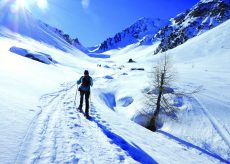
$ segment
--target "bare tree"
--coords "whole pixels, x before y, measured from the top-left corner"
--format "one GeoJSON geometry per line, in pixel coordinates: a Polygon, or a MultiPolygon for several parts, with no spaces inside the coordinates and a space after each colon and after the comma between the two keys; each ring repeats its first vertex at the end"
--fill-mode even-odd
{"type": "Polygon", "coordinates": [[[157,129],[156,123],[159,116],[160,112],[164,112],[165,114],[170,115],[177,110],[178,110],[178,107],[171,101],[169,101],[169,94],[176,96],[181,96],[185,95],[188,96],[192,94],[196,93],[200,91],[201,87],[199,87],[191,92],[187,92],[187,93],[182,91],[178,93],[179,92],[175,92],[172,88],[172,82],[174,82],[176,74],[174,70],[172,65],[171,60],[168,55],[164,54],[164,55],[159,61],[155,67],[153,67],[153,72],[152,70],[151,77],[152,81],[151,83],[153,90],[151,90],[146,94],[147,98],[147,104],[146,104],[148,109],[153,112],[144,112],[150,120],[148,125],[147,128],[153,131],[156,131],[157,129]]]}

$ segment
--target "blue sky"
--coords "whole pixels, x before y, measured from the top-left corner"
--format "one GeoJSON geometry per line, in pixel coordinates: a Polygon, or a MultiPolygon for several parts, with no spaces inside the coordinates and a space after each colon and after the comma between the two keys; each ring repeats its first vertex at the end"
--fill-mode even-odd
{"type": "Polygon", "coordinates": [[[81,43],[85,46],[92,46],[100,43],[109,37],[114,36],[115,33],[119,32],[132,24],[137,20],[142,17],[149,17],[167,19],[171,18],[191,7],[196,4],[200,0],[64,0],[47,0],[48,5],[46,9],[41,9],[34,5],[30,9],[34,15],[36,17],[49,24],[62,30],[67,33],[73,38],[78,37],[81,43]]]}

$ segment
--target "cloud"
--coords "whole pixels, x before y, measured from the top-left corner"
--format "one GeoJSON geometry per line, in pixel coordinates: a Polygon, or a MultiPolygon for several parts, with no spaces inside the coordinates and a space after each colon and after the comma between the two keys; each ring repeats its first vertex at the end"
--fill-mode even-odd
{"type": "Polygon", "coordinates": [[[82,7],[85,9],[87,9],[89,7],[90,1],[91,0],[81,0],[82,7]]]}

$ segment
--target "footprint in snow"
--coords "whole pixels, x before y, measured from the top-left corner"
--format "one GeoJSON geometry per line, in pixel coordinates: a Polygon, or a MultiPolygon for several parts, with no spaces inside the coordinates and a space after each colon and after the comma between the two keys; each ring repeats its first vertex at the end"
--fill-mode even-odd
{"type": "Polygon", "coordinates": [[[101,118],[99,114],[96,114],[96,118],[101,119],[101,118]]]}
{"type": "Polygon", "coordinates": [[[75,117],[69,117],[73,120],[75,120],[77,118],[75,117]]]}
{"type": "Polygon", "coordinates": [[[112,76],[108,75],[104,76],[105,79],[114,79],[112,76]]]}
{"type": "Polygon", "coordinates": [[[75,157],[74,157],[71,162],[71,163],[75,164],[79,163],[80,159],[79,159],[75,157]]]}
{"type": "Polygon", "coordinates": [[[74,150],[78,150],[82,147],[78,144],[73,144],[72,147],[74,150]]]}
{"type": "Polygon", "coordinates": [[[73,125],[76,127],[82,127],[80,125],[76,124],[73,125]]]}
{"type": "Polygon", "coordinates": [[[120,155],[118,157],[120,161],[124,161],[125,160],[124,156],[120,155]]]}
{"type": "Polygon", "coordinates": [[[67,110],[70,110],[74,107],[67,107],[67,110]]]}

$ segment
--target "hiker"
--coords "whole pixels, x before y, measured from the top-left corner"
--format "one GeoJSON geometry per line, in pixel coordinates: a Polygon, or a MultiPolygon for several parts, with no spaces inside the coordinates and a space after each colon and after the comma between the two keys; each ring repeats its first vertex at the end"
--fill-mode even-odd
{"type": "Polygon", "coordinates": [[[88,118],[89,118],[89,102],[90,90],[90,86],[93,86],[93,82],[92,77],[89,76],[89,74],[88,70],[85,70],[84,72],[84,76],[81,77],[77,82],[78,85],[81,84],[80,88],[79,86],[80,96],[80,104],[78,108],[78,110],[82,112],[83,101],[84,95],[85,97],[85,117],[88,118]]]}

